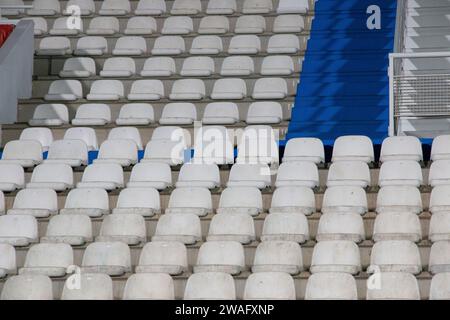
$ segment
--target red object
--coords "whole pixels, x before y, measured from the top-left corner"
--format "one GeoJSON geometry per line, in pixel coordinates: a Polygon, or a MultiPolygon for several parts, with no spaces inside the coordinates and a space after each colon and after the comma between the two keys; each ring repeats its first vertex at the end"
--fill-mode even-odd
{"type": "Polygon", "coordinates": [[[0,47],[4,44],[8,37],[12,32],[14,28],[14,25],[5,24],[1,24],[3,25],[0,25],[0,47]]]}

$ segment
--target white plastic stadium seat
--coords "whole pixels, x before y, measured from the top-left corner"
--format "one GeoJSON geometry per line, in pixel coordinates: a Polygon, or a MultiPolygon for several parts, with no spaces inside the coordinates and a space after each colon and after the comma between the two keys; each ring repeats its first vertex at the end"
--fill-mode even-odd
{"type": "Polygon", "coordinates": [[[176,241],[154,241],[146,243],[140,254],[138,265],[136,267],[136,273],[167,273],[171,275],[177,275],[182,273],[188,269],[187,250],[183,243],[176,241]]]}
{"type": "MultiPolygon", "coordinates": [[[[24,9],[16,8],[4,8],[6,9],[2,9],[2,15],[5,16],[16,16],[21,15],[25,13],[25,11],[24,9]]],[[[23,0],[4,0],[2,3],[3,5],[8,6],[24,6],[24,4],[23,0]]]]}
{"type": "Polygon", "coordinates": [[[422,238],[422,234],[420,220],[416,214],[405,212],[388,212],[390,213],[380,214],[375,219],[373,235],[372,237],[374,241],[393,240],[408,240],[414,242],[419,242],[422,238]]]}
{"type": "Polygon", "coordinates": [[[254,62],[252,58],[248,56],[229,56],[224,59],[222,65],[220,75],[225,76],[249,76],[255,72],[254,62]]]}
{"type": "Polygon", "coordinates": [[[286,145],[282,162],[301,161],[311,161],[317,164],[325,162],[325,158],[324,147],[322,141],[318,139],[314,138],[294,138],[289,140],[286,145]]]}
{"type": "Polygon", "coordinates": [[[78,107],[76,111],[75,117],[72,121],[72,125],[77,126],[84,126],[105,125],[111,122],[111,114],[110,107],[105,104],[96,103],[94,104],[83,104],[78,107]]]}
{"type": "Polygon", "coordinates": [[[84,253],[81,267],[83,273],[105,273],[111,276],[119,276],[131,271],[131,267],[130,248],[124,243],[116,241],[114,242],[95,242],[87,246],[84,253]]]}
{"type": "Polygon", "coordinates": [[[311,275],[308,279],[305,294],[305,300],[358,300],[356,282],[353,276],[345,273],[331,272],[324,272],[322,273],[316,273],[311,275]]]}
{"type": "Polygon", "coordinates": [[[303,269],[303,264],[302,251],[300,246],[298,243],[290,241],[265,241],[260,243],[256,249],[252,270],[253,273],[264,272],[284,272],[293,275],[300,273],[303,269]]]}
{"type": "Polygon", "coordinates": [[[93,0],[69,0],[66,5],[66,9],[63,12],[64,15],[72,15],[75,13],[79,13],[79,15],[84,16],[89,16],[95,13],[96,9],[95,8],[95,4],[93,0]]]}
{"type": "Polygon", "coordinates": [[[58,18],[54,21],[52,29],[50,29],[49,33],[50,35],[61,36],[75,36],[81,33],[83,33],[83,24],[81,18],[79,23],[72,23],[73,18],[67,17],[61,17],[59,18],[58,18]]]}
{"type": "Polygon", "coordinates": [[[40,143],[36,141],[32,140],[14,140],[6,143],[3,150],[2,157],[0,163],[13,164],[17,164],[22,166],[26,168],[33,167],[37,165],[42,162],[43,158],[42,151],[42,147],[40,143]]]}
{"type": "Polygon", "coordinates": [[[151,163],[158,162],[167,164],[171,166],[175,166],[180,165],[184,163],[184,153],[186,146],[182,142],[163,140],[150,140],[145,149],[144,156],[140,163],[150,162],[151,163]]]}
{"type": "Polygon", "coordinates": [[[135,15],[154,15],[156,16],[164,14],[166,11],[166,4],[164,0],[140,0],[137,5],[135,12],[135,15]]]}
{"type": "Polygon", "coordinates": [[[163,190],[171,186],[172,186],[172,179],[171,170],[169,165],[165,163],[137,163],[133,168],[130,177],[129,181],[127,184],[127,188],[154,188],[159,190],[163,190]]]}
{"type": "Polygon", "coordinates": [[[261,42],[258,36],[254,35],[237,35],[231,38],[228,50],[228,54],[258,54],[261,50],[261,42]]]}
{"type": "Polygon", "coordinates": [[[259,272],[252,274],[247,278],[244,291],[244,300],[295,300],[296,296],[294,280],[288,273],[278,272],[259,272]]]}
{"type": "Polygon", "coordinates": [[[209,15],[219,15],[223,14],[226,15],[235,13],[237,10],[237,5],[235,0],[211,0],[208,2],[208,6],[205,12],[209,15]]]}
{"type": "Polygon", "coordinates": [[[316,236],[316,241],[329,241],[340,240],[351,241],[358,243],[365,240],[364,222],[360,214],[353,212],[334,212],[332,213],[323,214],[320,219],[316,236]]]}
{"type": "Polygon", "coordinates": [[[161,34],[170,35],[186,35],[193,32],[194,30],[193,22],[192,18],[185,16],[170,16],[164,20],[164,24],[162,30],[161,29],[161,34]]]}
{"type": "Polygon", "coordinates": [[[238,154],[236,160],[237,163],[247,163],[252,164],[256,163],[267,164],[279,163],[279,152],[276,137],[277,132],[267,125],[252,125],[246,127],[240,138],[238,137],[239,142],[238,145],[238,154]]]}
{"type": "Polygon", "coordinates": [[[114,16],[120,16],[129,14],[131,10],[130,3],[128,0],[104,0],[99,11],[100,16],[101,15],[114,16]]]}
{"type": "Polygon", "coordinates": [[[243,6],[243,10],[241,11],[245,14],[265,14],[270,13],[273,9],[273,7],[272,0],[245,0],[243,6]]]}
{"type": "Polygon", "coordinates": [[[201,2],[200,0],[174,0],[172,8],[170,12],[173,15],[194,15],[198,14],[202,11],[201,2]]]}
{"type": "Polygon", "coordinates": [[[160,119],[159,120],[160,125],[192,125],[197,118],[197,113],[195,104],[190,103],[170,103],[165,105],[160,119]]]}
{"type": "Polygon", "coordinates": [[[217,36],[210,36],[207,35],[203,36],[198,36],[193,39],[189,53],[192,55],[215,55],[221,53],[223,50],[223,46],[221,38],[217,36]]]}
{"type": "Polygon", "coordinates": [[[380,272],[372,276],[375,277],[380,277],[375,281],[380,282],[381,286],[372,286],[367,288],[366,300],[420,300],[420,294],[417,279],[411,274],[404,272],[380,272]]]}
{"type": "Polygon", "coordinates": [[[86,34],[91,35],[103,35],[101,36],[113,35],[119,33],[120,27],[118,18],[114,17],[107,17],[97,16],[92,19],[89,25],[89,27],[86,31],[86,34]]]}
{"type": "Polygon", "coordinates": [[[365,188],[370,185],[371,181],[370,176],[370,172],[369,168],[367,164],[361,161],[340,161],[332,163],[329,169],[327,181],[327,187],[340,186],[356,186],[360,187],[365,188]]]}
{"type": "Polygon", "coordinates": [[[270,37],[268,42],[267,49],[267,53],[272,54],[294,54],[300,51],[300,41],[298,36],[291,34],[277,34],[270,37]]]}
{"type": "Polygon", "coordinates": [[[151,51],[152,55],[165,55],[169,56],[174,55],[180,55],[186,51],[184,39],[180,36],[161,36],[156,39],[154,45],[153,49],[151,51]]]}
{"type": "Polygon", "coordinates": [[[247,124],[276,124],[280,123],[283,119],[282,106],[277,102],[255,102],[250,104],[247,115],[246,120],[247,124]]]}
{"type": "Polygon", "coordinates": [[[155,19],[151,17],[132,17],[128,20],[126,28],[124,31],[124,34],[129,35],[149,35],[155,33],[157,30],[157,24],[155,19]]]}
{"type": "Polygon", "coordinates": [[[450,160],[435,160],[437,161],[433,161],[430,167],[428,180],[428,184],[432,187],[438,186],[441,185],[449,185],[450,183],[450,160]]]}
{"type": "Polygon", "coordinates": [[[325,192],[321,209],[322,213],[331,213],[340,212],[355,213],[363,215],[368,211],[368,203],[366,193],[364,189],[360,187],[356,186],[338,186],[327,188],[325,192]]]}
{"type": "Polygon", "coordinates": [[[265,32],[266,30],[266,22],[264,17],[259,15],[244,15],[239,17],[236,21],[235,30],[234,28],[234,33],[239,34],[260,34],[265,32]]]}
{"type": "Polygon", "coordinates": [[[231,102],[215,102],[213,103],[209,103],[205,108],[202,120],[203,124],[216,124],[225,125],[230,124],[228,125],[234,124],[239,121],[239,112],[238,108],[236,104],[231,102]]]}
{"type": "MultiPolygon", "coordinates": [[[[232,164],[234,161],[234,146],[226,127],[222,126],[204,126],[196,132],[194,147],[194,156],[193,163],[198,164],[217,164],[215,165],[232,164]]],[[[220,178],[219,180],[218,179],[220,185],[220,178]]]]}
{"type": "Polygon", "coordinates": [[[76,48],[74,52],[75,55],[79,55],[100,56],[106,54],[108,51],[108,46],[106,38],[98,36],[88,36],[80,38],[77,42],[76,48]]]}
{"type": "Polygon", "coordinates": [[[88,159],[88,150],[87,146],[85,142],[81,140],[55,140],[51,145],[49,149],[47,158],[43,163],[61,163],[66,164],[72,167],[78,167],[82,165],[87,165],[88,159]]]}
{"type": "Polygon", "coordinates": [[[87,100],[96,101],[100,100],[103,101],[107,100],[110,101],[116,101],[124,97],[124,90],[122,82],[118,80],[97,80],[92,83],[91,87],[90,92],[86,97],[87,100]]]}
{"type": "Polygon", "coordinates": [[[151,140],[156,141],[172,141],[181,142],[184,146],[189,147],[190,145],[190,138],[187,131],[177,126],[163,126],[165,127],[160,126],[160,127],[155,128],[152,135],[151,140]]]}
{"type": "Polygon", "coordinates": [[[37,166],[33,171],[31,179],[29,183],[27,183],[26,188],[35,188],[42,189],[40,188],[48,189],[46,188],[52,189],[56,191],[62,191],[73,188],[74,181],[73,180],[73,174],[72,169],[69,165],[65,164],[59,164],[57,163],[53,164],[45,163],[37,166]]]}
{"type": "Polygon", "coordinates": [[[419,249],[416,244],[411,241],[405,240],[386,240],[377,242],[373,245],[371,254],[370,265],[367,270],[368,273],[377,272],[403,272],[407,273],[418,274],[422,271],[422,267],[419,249]]]}
{"type": "Polygon", "coordinates": [[[253,187],[229,187],[224,190],[221,194],[220,201],[217,209],[217,213],[237,213],[248,214],[252,216],[256,216],[263,212],[263,203],[261,191],[257,188],[253,187]]]}
{"type": "Polygon", "coordinates": [[[319,175],[317,167],[313,162],[305,161],[294,162],[282,163],[279,168],[277,174],[275,185],[277,187],[303,187],[314,188],[319,186],[319,175]]]}
{"type": "Polygon", "coordinates": [[[190,77],[196,77],[211,76],[215,71],[215,67],[214,60],[209,57],[201,57],[194,56],[185,59],[180,73],[181,76],[190,77]]]}
{"type": "Polygon", "coordinates": [[[293,241],[299,243],[303,243],[310,239],[308,222],[306,216],[300,213],[287,213],[277,212],[269,214],[265,219],[261,236],[261,241],[275,241],[279,240],[284,241],[293,241]]]}
{"type": "Polygon", "coordinates": [[[417,137],[411,136],[395,136],[393,137],[389,137],[384,140],[382,144],[380,156],[380,161],[383,162],[399,160],[423,161],[422,146],[420,141],[417,137]]]}
{"type": "Polygon", "coordinates": [[[313,190],[311,188],[299,186],[286,186],[276,188],[272,196],[271,206],[269,210],[270,213],[301,213],[307,215],[313,214],[316,210],[315,198],[313,190]]]}
{"type": "Polygon", "coordinates": [[[369,163],[374,161],[374,152],[372,142],[369,137],[363,136],[341,136],[335,140],[333,149],[332,162],[343,161],[360,161],[364,162],[369,163]]]}
{"type": "Polygon", "coordinates": [[[133,214],[113,214],[105,216],[102,222],[99,234],[95,239],[97,242],[118,241],[122,242],[128,245],[138,245],[146,242],[146,231],[145,220],[141,215],[133,214]]]}
{"type": "Polygon", "coordinates": [[[104,62],[103,69],[100,73],[100,77],[130,77],[136,74],[136,69],[135,64],[133,58],[109,58],[104,62]]]}
{"type": "Polygon", "coordinates": [[[123,300],[174,300],[174,284],[172,279],[169,275],[162,273],[148,273],[146,274],[134,274],[129,277],[126,283],[123,294],[123,300]]]}
{"type": "Polygon", "coordinates": [[[73,127],[75,128],[70,128],[66,130],[63,139],[66,140],[79,140],[84,141],[87,146],[88,150],[88,151],[97,150],[98,150],[98,144],[96,134],[94,129],[93,128],[81,127],[73,127]]]}
{"type": "Polygon", "coordinates": [[[298,33],[302,32],[305,28],[305,22],[303,16],[294,14],[285,14],[281,15],[278,15],[275,19],[273,23],[273,32],[276,33],[298,33]]]}
{"type": "Polygon", "coordinates": [[[310,273],[333,272],[342,272],[352,274],[356,274],[361,271],[360,251],[357,244],[348,240],[332,240],[328,241],[320,241],[315,244],[310,269],[310,273]]]}
{"type": "Polygon", "coordinates": [[[144,64],[143,68],[141,72],[141,76],[148,77],[168,77],[176,74],[176,69],[175,60],[170,57],[151,57],[146,60],[144,64]]]}
{"type": "Polygon", "coordinates": [[[37,218],[43,218],[51,216],[49,215],[57,214],[58,210],[57,195],[55,191],[51,189],[23,189],[18,192],[14,199],[14,203],[12,208],[8,210],[8,214],[12,214],[31,215],[37,218]]]}
{"type": "Polygon", "coordinates": [[[49,128],[45,128],[39,127],[41,128],[27,128],[23,129],[20,135],[19,140],[34,140],[40,142],[43,152],[44,152],[48,151],[49,147],[53,141],[53,137],[52,130],[49,128]]]}
{"type": "Polygon", "coordinates": [[[183,79],[179,80],[176,80],[173,85],[172,90],[169,97],[172,100],[200,100],[204,98],[206,94],[205,84],[202,80],[198,79],[183,79]]]}
{"type": "MultiPolygon", "coordinates": [[[[29,20],[33,21],[34,25],[34,35],[37,36],[42,36],[48,33],[48,27],[46,19],[42,17],[26,17],[21,20],[29,20]]],[[[5,13],[3,12],[8,11],[8,9],[2,9],[2,13],[5,13]]]]}
{"type": "Polygon", "coordinates": [[[280,0],[277,10],[277,13],[281,14],[286,13],[300,13],[304,14],[308,12],[309,8],[309,4],[308,0],[280,0]]]}
{"type": "Polygon", "coordinates": [[[118,198],[116,208],[113,209],[113,214],[137,214],[141,215],[145,217],[149,217],[161,211],[160,201],[159,194],[157,190],[153,188],[126,188],[121,191],[118,198]]]}
{"type": "Polygon", "coordinates": [[[48,101],[74,101],[83,97],[82,88],[81,83],[77,80],[56,80],[51,83],[48,92],[45,96],[44,99],[48,101]]]}
{"type": "Polygon", "coordinates": [[[51,218],[48,225],[45,236],[41,238],[41,242],[64,243],[72,245],[82,245],[93,240],[92,227],[90,217],[84,214],[63,214],[59,215],[56,215],[51,218]]]}
{"type": "Polygon", "coordinates": [[[132,85],[130,92],[127,96],[128,100],[134,101],[139,100],[149,100],[156,101],[164,98],[165,96],[163,82],[160,80],[135,80],[132,85]]]}
{"type": "Polygon", "coordinates": [[[133,140],[127,139],[118,139],[110,140],[108,139],[103,142],[100,147],[97,159],[94,160],[94,164],[109,164],[109,163],[122,165],[122,167],[126,167],[137,163],[138,151],[137,145],[133,140]]]}
{"type": "Polygon", "coordinates": [[[176,185],[177,188],[182,187],[198,187],[212,189],[220,187],[220,174],[218,166],[214,164],[199,164],[189,163],[183,165],[180,170],[180,171],[176,185]]]}
{"type": "Polygon", "coordinates": [[[119,38],[116,43],[115,47],[112,52],[113,55],[130,56],[138,56],[146,54],[147,50],[147,46],[146,43],[145,38],[137,36],[125,36],[119,38]]]}
{"type": "Polygon", "coordinates": [[[228,18],[224,16],[204,16],[200,21],[200,23],[198,29],[198,33],[201,34],[225,34],[229,32],[230,30],[230,26],[228,18]]]}
{"type": "Polygon", "coordinates": [[[433,140],[430,158],[431,158],[432,161],[441,160],[450,160],[450,148],[448,147],[450,143],[450,135],[442,135],[434,138],[433,140]]]}
{"type": "Polygon", "coordinates": [[[138,129],[134,127],[117,127],[111,129],[108,134],[107,140],[121,140],[125,139],[133,141],[136,145],[139,150],[142,150],[143,148],[142,140],[138,129]]]}
{"type": "Polygon", "coordinates": [[[376,212],[379,213],[405,212],[417,214],[421,213],[423,209],[421,196],[420,191],[416,188],[412,186],[388,186],[380,188],[377,194],[376,212]]]}
{"type": "Polygon", "coordinates": [[[214,215],[210,223],[209,232],[207,237],[207,241],[236,241],[244,244],[248,244],[256,239],[255,230],[253,219],[250,215],[246,214],[228,212],[230,213],[221,213],[214,215]]]}
{"type": "Polygon", "coordinates": [[[67,78],[73,77],[82,78],[87,78],[96,75],[96,69],[95,62],[92,58],[84,57],[82,58],[71,58],[67,59],[64,63],[63,70],[59,73],[60,77],[67,78]]]}
{"type": "Polygon", "coordinates": [[[73,252],[72,248],[69,244],[61,243],[40,243],[34,245],[28,250],[25,261],[24,266],[19,269],[19,274],[40,274],[52,277],[58,277],[65,276],[69,266],[73,265],[73,252]]]}
{"type": "Polygon", "coordinates": [[[193,274],[188,278],[185,289],[184,296],[184,300],[236,300],[236,292],[234,280],[232,276],[226,273],[220,272],[202,272],[193,274]]]}
{"type": "Polygon", "coordinates": [[[433,276],[431,280],[429,295],[430,300],[449,300],[450,298],[450,292],[448,288],[449,288],[450,282],[450,273],[441,273],[433,276]]]}
{"type": "Polygon", "coordinates": [[[0,190],[4,192],[8,192],[23,188],[25,184],[25,176],[23,167],[17,164],[0,164],[0,190]]]}
{"type": "Polygon", "coordinates": [[[277,76],[290,75],[294,73],[295,71],[294,63],[292,58],[288,56],[283,56],[276,55],[270,56],[265,57],[262,63],[260,73],[264,76],[277,76]]]}
{"type": "Polygon", "coordinates": [[[262,189],[269,187],[271,184],[270,168],[266,165],[258,164],[236,164],[231,167],[228,183],[227,182],[227,187],[256,187],[262,189]]]}
{"type": "Polygon", "coordinates": [[[388,161],[383,163],[379,172],[379,179],[378,184],[380,187],[389,186],[408,186],[419,187],[423,182],[422,170],[419,163],[415,161],[400,161],[394,160],[392,161],[388,161]]]}
{"type": "Polygon", "coordinates": [[[261,78],[256,81],[254,87],[252,96],[254,100],[259,100],[263,99],[266,100],[279,99],[283,99],[288,96],[288,92],[287,83],[285,79],[281,78],[261,78]]]}
{"type": "Polygon", "coordinates": [[[122,188],[124,184],[123,172],[122,168],[119,164],[113,163],[99,163],[90,165],[84,170],[83,175],[81,181],[77,184],[77,188],[99,188],[107,190],[113,190],[118,188],[122,188]]]}
{"type": "Polygon", "coordinates": [[[128,103],[130,104],[125,104],[121,107],[118,118],[116,120],[116,125],[126,125],[124,126],[133,125],[148,125],[154,122],[155,120],[153,106],[147,103],[128,103]]]}
{"type": "Polygon", "coordinates": [[[1,243],[0,246],[0,278],[4,278],[6,276],[10,274],[15,274],[16,272],[16,255],[14,247],[12,245],[5,243],[1,243]]]}
{"type": "Polygon", "coordinates": [[[450,254],[449,256],[450,242],[448,241],[439,241],[432,244],[429,258],[428,267],[429,272],[433,274],[446,273],[450,271],[450,254]]]}
{"type": "Polygon", "coordinates": [[[48,276],[35,274],[29,274],[27,275],[16,275],[11,277],[7,279],[3,286],[3,289],[0,298],[0,300],[53,300],[53,292],[52,281],[48,276]]]}
{"type": "Polygon", "coordinates": [[[106,274],[96,273],[81,273],[78,275],[71,275],[74,277],[78,276],[80,280],[76,279],[73,279],[69,277],[66,281],[64,287],[62,291],[61,300],[113,300],[113,282],[111,278],[106,274]],[[74,286],[73,283],[75,281],[79,281],[80,286],[74,286]]]}
{"type": "Polygon", "coordinates": [[[61,9],[60,4],[58,0],[33,0],[33,8],[27,10],[27,14],[31,16],[53,16],[61,13],[61,9]]]}
{"type": "Polygon", "coordinates": [[[207,272],[224,272],[233,275],[237,275],[245,269],[245,262],[244,249],[241,243],[230,241],[210,241],[204,243],[200,248],[198,253],[196,265],[194,267],[194,273],[207,272]]]}
{"type": "Polygon", "coordinates": [[[194,214],[200,216],[205,216],[213,211],[211,194],[209,190],[205,188],[191,187],[185,187],[183,188],[177,188],[171,192],[169,201],[168,206],[165,211],[166,214],[187,214],[185,213],[194,214]]]}
{"type": "Polygon", "coordinates": [[[81,189],[77,188],[70,191],[67,196],[64,208],[60,210],[60,214],[82,214],[86,215],[90,217],[99,217],[105,214],[109,214],[109,204],[108,195],[105,190],[92,188],[93,189],[81,189]]]}
{"type": "Polygon", "coordinates": [[[14,246],[27,246],[33,243],[38,242],[38,224],[36,218],[30,215],[4,215],[0,217],[0,243],[6,243],[10,244],[14,246]]]}
{"type": "Polygon", "coordinates": [[[197,215],[188,213],[182,213],[180,214],[168,214],[163,215],[159,218],[154,236],[152,237],[152,241],[177,241],[181,242],[185,244],[193,244],[196,242],[201,240],[201,228],[200,219],[197,215]]]}

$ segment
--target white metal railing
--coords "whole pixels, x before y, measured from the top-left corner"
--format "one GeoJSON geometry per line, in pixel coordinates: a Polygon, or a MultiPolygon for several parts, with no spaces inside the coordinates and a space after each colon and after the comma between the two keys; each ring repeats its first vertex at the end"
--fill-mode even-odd
{"type": "Polygon", "coordinates": [[[444,118],[450,118],[450,52],[426,52],[422,53],[396,53],[390,54],[389,59],[390,98],[389,113],[390,117],[389,134],[390,136],[399,134],[398,125],[402,119],[421,119],[444,118]]]}

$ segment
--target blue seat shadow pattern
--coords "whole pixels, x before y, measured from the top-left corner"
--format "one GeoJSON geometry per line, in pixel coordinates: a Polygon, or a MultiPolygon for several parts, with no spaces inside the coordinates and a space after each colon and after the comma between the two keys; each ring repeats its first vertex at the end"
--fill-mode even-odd
{"type": "Polygon", "coordinates": [[[396,0],[348,0],[339,2],[334,0],[317,0],[315,7],[315,15],[311,29],[311,35],[308,41],[295,103],[288,130],[287,139],[298,137],[317,137],[331,145],[337,137],[344,135],[365,135],[376,141],[381,141],[388,134],[389,98],[388,55],[393,51],[395,33],[396,11],[396,0]],[[381,29],[371,29],[367,28],[367,22],[373,13],[367,13],[368,6],[377,5],[380,9],[381,29]]]}

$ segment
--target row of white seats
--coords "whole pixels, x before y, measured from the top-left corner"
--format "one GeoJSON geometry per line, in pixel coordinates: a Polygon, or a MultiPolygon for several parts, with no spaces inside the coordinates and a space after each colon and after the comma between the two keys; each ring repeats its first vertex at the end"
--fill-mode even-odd
{"type": "MultiPolygon", "coordinates": [[[[237,104],[230,102],[215,102],[206,104],[202,119],[202,124],[211,125],[233,125],[241,121],[237,104]]],[[[49,127],[65,125],[69,124],[69,114],[66,104],[44,104],[38,105],[35,109],[32,118],[27,122],[31,126],[42,126],[49,127]]],[[[139,125],[139,126],[152,124],[156,122],[153,106],[147,103],[129,103],[123,105],[115,122],[117,126],[139,125]]],[[[283,111],[280,103],[271,101],[273,102],[255,102],[250,104],[248,108],[247,115],[244,121],[248,124],[276,124],[282,122],[283,118],[283,111]]],[[[71,121],[72,125],[81,126],[86,125],[93,126],[106,125],[112,123],[110,106],[103,104],[82,104],[77,109],[75,117],[71,121]]],[[[169,103],[164,108],[161,117],[158,121],[161,125],[177,124],[192,125],[197,119],[197,113],[195,105],[191,103],[169,103]]]]}
{"type": "MultiPolygon", "coordinates": [[[[104,0],[98,12],[99,15],[114,16],[133,15],[162,15],[166,14],[177,15],[195,15],[203,13],[201,2],[200,0],[175,0],[170,10],[168,10],[167,3],[163,0],[140,0],[137,5],[136,9],[132,12],[130,0],[104,0]]],[[[26,10],[26,15],[35,16],[53,16],[62,14],[67,15],[77,14],[82,16],[96,14],[95,2],[92,0],[68,0],[65,10],[62,10],[59,0],[33,0],[32,4],[34,8],[26,10]]],[[[238,8],[235,0],[210,0],[205,11],[206,14],[231,14],[238,13],[238,8]]],[[[245,0],[243,4],[242,13],[247,14],[268,14],[274,10],[272,0],[245,0]]],[[[278,7],[276,11],[280,14],[289,13],[307,13],[309,6],[308,0],[280,0],[278,7]]],[[[25,10],[24,9],[4,9],[2,15],[23,15],[25,10]]],[[[23,0],[4,0],[4,5],[15,5],[24,6],[23,0]]]]}
{"type": "MultiPolygon", "coordinates": [[[[145,77],[168,77],[180,75],[184,77],[209,76],[215,75],[226,76],[250,76],[255,74],[255,64],[253,59],[249,56],[231,56],[224,59],[221,68],[220,72],[216,72],[214,59],[210,57],[190,57],[185,59],[179,73],[177,73],[175,59],[167,57],[159,57],[147,58],[141,71],[137,73],[135,61],[131,58],[127,57],[115,57],[106,59],[104,63],[103,68],[99,73],[99,76],[107,78],[112,77],[114,78],[131,77],[138,75],[145,77]]],[[[95,61],[91,58],[83,57],[85,58],[70,58],[65,60],[63,68],[58,75],[63,78],[89,78],[97,75],[95,61]]],[[[286,76],[291,75],[295,72],[294,59],[289,56],[276,55],[265,57],[262,61],[259,74],[265,76],[279,75],[286,76]]]]}
{"type": "MultiPolygon", "coordinates": [[[[296,290],[294,279],[288,274],[280,272],[259,272],[250,275],[246,281],[243,298],[247,300],[296,300],[296,290]]],[[[323,272],[314,274],[308,278],[305,294],[305,300],[354,300],[359,299],[355,277],[345,273],[323,272]]],[[[184,293],[184,300],[236,300],[236,287],[232,276],[228,274],[219,272],[204,272],[192,274],[188,279],[184,293]]],[[[155,300],[173,300],[175,296],[174,281],[169,275],[161,273],[140,273],[131,275],[128,279],[122,294],[122,299],[127,300],[144,299],[155,300]]],[[[411,274],[400,272],[384,272],[378,274],[381,285],[379,288],[367,285],[366,300],[420,300],[420,293],[417,279],[411,274]]],[[[92,274],[83,273],[76,278],[67,279],[62,292],[61,299],[66,300],[110,300],[114,299],[112,279],[107,275],[98,273],[92,274]],[[74,280],[79,282],[79,288],[73,285],[74,280]]],[[[1,300],[49,300],[53,299],[52,281],[48,276],[28,274],[10,277],[5,284],[1,296],[1,300]]],[[[439,273],[432,278],[429,294],[429,300],[450,300],[450,273],[439,273]]]]}
{"type": "MultiPolygon", "coordinates": [[[[86,95],[86,99],[92,101],[114,101],[125,99],[132,101],[157,101],[162,99],[179,100],[200,100],[208,98],[206,91],[205,84],[202,79],[181,79],[174,82],[169,96],[165,92],[163,81],[159,80],[137,80],[133,82],[129,94],[125,95],[123,83],[119,80],[96,80],[91,84],[90,93],[86,95]]],[[[255,100],[278,99],[285,99],[291,94],[293,90],[289,90],[287,81],[282,78],[261,78],[255,81],[253,93],[249,96],[246,81],[239,78],[228,78],[216,80],[209,98],[213,100],[240,100],[249,97],[255,100]]],[[[57,80],[52,82],[44,99],[48,101],[75,101],[79,99],[83,99],[83,91],[81,82],[77,80],[57,80]]]]}
{"type": "MultiPolygon", "coordinates": [[[[113,50],[109,53],[107,38],[99,36],[86,36],[79,38],[74,49],[69,38],[61,36],[57,36],[45,37],[40,41],[36,50],[36,55],[46,55],[59,56],[63,55],[100,56],[110,54],[120,56],[141,56],[145,55],[172,56],[180,55],[189,53],[191,55],[216,55],[224,52],[231,55],[256,55],[264,52],[261,45],[261,41],[259,37],[255,35],[237,35],[232,37],[226,51],[224,51],[224,46],[220,37],[211,35],[205,36],[198,36],[193,39],[191,47],[188,51],[182,36],[162,36],[155,39],[153,49],[148,50],[146,38],[137,36],[126,36],[118,38],[116,42],[113,50]]],[[[292,34],[278,34],[270,37],[267,44],[267,48],[265,52],[268,54],[297,54],[300,50],[300,38],[292,34]]]]}
{"type": "MultiPolygon", "coordinates": [[[[165,19],[164,24],[160,32],[163,35],[187,35],[192,33],[205,34],[225,34],[229,33],[242,34],[259,34],[272,31],[274,33],[298,33],[304,30],[305,25],[303,17],[299,15],[281,15],[275,18],[273,23],[273,27],[269,29],[266,25],[266,19],[258,14],[238,17],[233,31],[230,27],[230,23],[228,18],[224,16],[208,16],[201,19],[197,30],[194,29],[194,23],[192,18],[188,17],[174,16],[165,19]]],[[[57,18],[53,24],[53,26],[49,31],[46,19],[38,16],[33,18],[24,18],[24,20],[32,20],[34,23],[34,34],[41,36],[46,34],[64,36],[75,36],[84,33],[88,35],[113,35],[120,34],[119,19],[112,17],[97,17],[92,19],[89,24],[89,28],[84,31],[83,22],[80,18],[79,25],[73,24],[73,17],[65,17],[57,18]]],[[[122,31],[124,35],[150,35],[158,33],[157,23],[155,19],[151,17],[132,17],[127,22],[126,28],[122,31]]]]}

